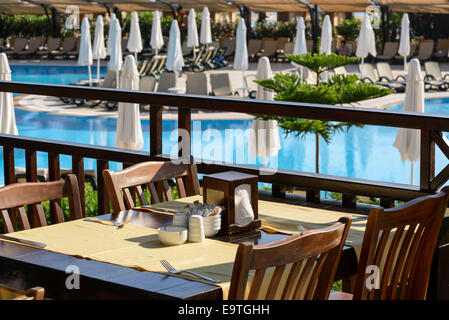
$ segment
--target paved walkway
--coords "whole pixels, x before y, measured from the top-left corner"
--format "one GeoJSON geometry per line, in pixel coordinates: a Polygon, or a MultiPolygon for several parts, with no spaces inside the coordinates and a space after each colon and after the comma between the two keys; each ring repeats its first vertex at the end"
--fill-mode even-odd
{"type": "MultiPolygon", "coordinates": [[[[50,113],[62,115],[87,116],[113,118],[117,116],[117,112],[108,110],[103,107],[99,107],[91,108],[65,104],[59,98],[34,95],[23,95],[15,97],[16,103],[16,108],[32,111],[50,113]]],[[[404,100],[404,94],[392,94],[385,97],[353,103],[351,106],[373,108],[385,108],[389,106],[402,103],[404,100]]],[[[197,110],[192,115],[192,120],[198,120],[252,119],[251,115],[240,113],[218,112],[212,112],[197,110]]],[[[76,61],[72,60],[11,60],[10,65],[76,65],[76,61]]],[[[243,86],[242,72],[234,69],[230,66],[225,68],[204,72],[208,75],[211,73],[221,73],[225,72],[229,73],[232,87],[234,91],[243,86]]],[[[274,73],[294,71],[296,69],[289,63],[273,63],[271,66],[274,73]]],[[[430,91],[425,94],[426,98],[436,98],[449,97],[449,90],[445,92],[430,91]]],[[[177,119],[177,112],[173,109],[166,109],[163,114],[163,118],[169,120],[177,119]]],[[[249,70],[245,71],[245,75],[256,74],[257,68],[257,63],[249,63],[249,70]]],[[[148,120],[149,114],[149,106],[145,106],[141,108],[141,117],[148,120]]],[[[402,65],[392,65],[394,77],[403,72],[402,65]]],[[[183,74],[177,85],[185,90],[186,84],[186,75],[183,74]]],[[[346,66],[346,70],[350,73],[357,73],[358,69],[356,65],[346,66]]],[[[443,73],[449,73],[449,63],[441,63],[440,66],[443,73]]],[[[101,63],[106,66],[106,61],[101,63]]]]}

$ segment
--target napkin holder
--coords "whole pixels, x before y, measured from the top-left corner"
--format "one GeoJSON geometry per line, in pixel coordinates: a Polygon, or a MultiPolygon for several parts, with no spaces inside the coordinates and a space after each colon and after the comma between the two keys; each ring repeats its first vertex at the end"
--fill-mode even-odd
{"type": "Polygon", "coordinates": [[[204,203],[221,205],[225,208],[221,215],[222,219],[221,229],[219,235],[233,234],[243,232],[255,230],[261,226],[261,220],[258,219],[258,177],[256,176],[233,171],[229,171],[216,174],[208,175],[203,175],[203,199],[204,203]],[[246,225],[240,225],[236,224],[236,215],[235,190],[242,185],[250,189],[248,193],[249,193],[251,205],[254,215],[254,219],[246,225]]]}

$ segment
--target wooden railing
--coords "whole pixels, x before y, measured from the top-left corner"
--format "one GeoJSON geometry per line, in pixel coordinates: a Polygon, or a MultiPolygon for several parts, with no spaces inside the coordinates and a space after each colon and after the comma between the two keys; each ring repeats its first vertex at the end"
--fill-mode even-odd
{"type": "MultiPolygon", "coordinates": [[[[109,161],[122,162],[126,166],[135,163],[151,160],[169,160],[170,156],[162,154],[162,106],[173,106],[178,108],[178,128],[191,132],[191,109],[217,110],[242,113],[273,115],[296,118],[303,118],[415,129],[421,131],[420,185],[417,186],[319,174],[281,169],[270,175],[260,174],[260,167],[252,165],[206,162],[196,159],[199,173],[207,174],[231,170],[258,175],[261,182],[273,183],[273,196],[283,196],[283,186],[290,185],[306,191],[308,201],[319,201],[321,190],[339,192],[343,194],[343,206],[351,207],[355,205],[355,196],[360,195],[380,198],[383,206],[391,206],[394,200],[409,200],[419,196],[436,192],[449,178],[449,164],[435,176],[435,143],[449,159],[449,147],[442,135],[442,131],[449,131],[449,116],[435,115],[371,109],[301,103],[256,101],[256,100],[149,92],[57,85],[48,85],[0,81],[0,91],[29,94],[146,104],[150,104],[150,152],[125,150],[121,149],[7,135],[0,135],[0,144],[3,148],[5,184],[14,183],[14,148],[24,149],[26,156],[26,181],[37,181],[37,169],[36,152],[47,152],[48,156],[49,180],[60,179],[60,166],[59,155],[72,155],[72,169],[80,181],[84,183],[84,158],[91,158],[97,161],[99,213],[107,212],[108,204],[104,189],[101,171],[109,166],[109,161]]],[[[184,146],[189,153],[191,146],[184,146]]]]}

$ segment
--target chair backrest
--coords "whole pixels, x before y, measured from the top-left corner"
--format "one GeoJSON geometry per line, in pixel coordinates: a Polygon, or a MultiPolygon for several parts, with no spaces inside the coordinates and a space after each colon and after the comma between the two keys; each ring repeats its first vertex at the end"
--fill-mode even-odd
{"type": "Polygon", "coordinates": [[[333,39],[331,43],[331,53],[335,53],[337,50],[337,40],[335,39],[333,39]]]}
{"type": "Polygon", "coordinates": [[[136,206],[136,194],[141,206],[148,205],[141,185],[145,185],[150,194],[152,203],[157,203],[163,201],[165,196],[166,201],[172,200],[172,189],[167,181],[174,178],[178,189],[179,198],[196,195],[200,194],[200,189],[197,171],[196,164],[175,164],[169,161],[165,162],[154,162],[139,163],[117,172],[115,172],[109,169],[103,170],[103,175],[107,192],[112,204],[113,212],[117,213],[123,210],[130,209],[136,206]]]}
{"type": "Polygon", "coordinates": [[[143,75],[145,70],[146,70],[147,67],[149,62],[151,62],[147,59],[145,59],[145,60],[141,62],[138,68],[138,71],[140,75],[143,75]]]}
{"type": "Polygon", "coordinates": [[[433,52],[434,44],[434,40],[429,40],[429,39],[421,42],[419,45],[418,51],[417,58],[422,59],[428,59],[432,56],[433,52]]]}
{"type": "Polygon", "coordinates": [[[284,46],[284,50],[283,48],[284,54],[293,54],[294,52],[295,43],[293,42],[286,42],[284,46]]]}
{"type": "Polygon", "coordinates": [[[359,67],[362,78],[368,78],[375,82],[377,82],[379,78],[378,78],[372,65],[368,63],[362,63],[364,64],[359,64],[359,67]]]}
{"type": "Polygon", "coordinates": [[[339,75],[345,75],[347,74],[346,70],[344,66],[339,66],[341,67],[337,67],[333,69],[334,74],[339,75]]]}
{"type": "Polygon", "coordinates": [[[211,88],[212,93],[216,96],[231,96],[232,94],[232,90],[231,85],[230,78],[228,73],[211,73],[209,74],[210,78],[210,82],[211,88]]]}
{"type": "Polygon", "coordinates": [[[101,83],[100,87],[105,88],[114,88],[116,85],[116,71],[114,71],[108,70],[102,82],[101,83]]]}
{"type": "Polygon", "coordinates": [[[76,45],[76,38],[72,37],[70,38],[65,38],[63,42],[63,46],[62,51],[64,52],[68,52],[75,49],[76,45]]]}
{"type": "Polygon", "coordinates": [[[349,55],[351,56],[355,54],[356,48],[356,42],[354,41],[346,41],[346,45],[350,48],[350,53],[349,55]]]}
{"type": "Polygon", "coordinates": [[[354,299],[418,300],[426,298],[427,289],[432,261],[439,232],[448,202],[449,187],[445,187],[441,192],[435,195],[424,196],[411,201],[399,207],[390,209],[374,208],[370,211],[366,227],[359,261],[358,270],[354,294],[354,299]],[[366,271],[369,266],[376,266],[378,271],[379,289],[368,290],[366,285],[367,279],[371,272],[366,271]]]}
{"type": "Polygon", "coordinates": [[[260,39],[251,39],[248,41],[248,45],[247,52],[248,50],[248,55],[254,55],[258,53],[261,49],[262,44],[262,40],[260,39]]]}
{"type": "Polygon", "coordinates": [[[44,288],[40,287],[33,287],[25,292],[24,294],[16,297],[11,300],[44,300],[44,296],[45,292],[44,288]]]}
{"type": "Polygon", "coordinates": [[[437,80],[441,80],[443,79],[440,68],[438,62],[431,61],[427,61],[424,63],[426,75],[430,75],[434,77],[436,81],[437,80]]]}
{"type": "Polygon", "coordinates": [[[144,76],[140,78],[139,85],[139,90],[142,91],[154,91],[156,84],[156,78],[153,76],[144,76]]]}
{"type": "Polygon", "coordinates": [[[257,91],[257,83],[256,83],[253,81],[257,79],[255,74],[248,74],[244,76],[246,87],[250,89],[250,91],[257,91]]]}
{"type": "Polygon", "coordinates": [[[398,42],[386,42],[384,47],[383,54],[381,54],[385,57],[393,58],[397,53],[398,52],[399,44],[398,42]]]}
{"type": "Polygon", "coordinates": [[[14,47],[13,47],[15,52],[18,52],[24,50],[27,44],[27,39],[23,38],[16,38],[14,42],[14,47]]]}
{"type": "Polygon", "coordinates": [[[160,76],[159,80],[158,81],[158,85],[156,91],[159,92],[169,92],[169,90],[167,89],[174,87],[176,83],[176,74],[172,72],[163,72],[160,76]]]}
{"type": "Polygon", "coordinates": [[[270,56],[275,54],[278,48],[278,44],[277,40],[266,40],[264,43],[264,48],[263,55],[270,56]]]}
{"type": "Polygon", "coordinates": [[[386,77],[391,80],[394,80],[394,77],[389,63],[383,62],[380,62],[376,63],[376,66],[379,77],[386,77]]]}
{"type": "Polygon", "coordinates": [[[281,50],[283,50],[285,46],[285,44],[289,42],[290,40],[290,38],[288,37],[279,37],[277,38],[278,48],[276,49],[281,50]]]}
{"type": "Polygon", "coordinates": [[[443,39],[439,38],[441,39],[437,39],[436,48],[435,46],[435,51],[439,51],[439,50],[443,51],[443,53],[447,54],[449,49],[449,39],[443,39]]]}
{"type": "Polygon", "coordinates": [[[60,47],[60,38],[54,38],[50,37],[47,42],[47,50],[51,51],[56,50],[60,47]]]}
{"type": "Polygon", "coordinates": [[[72,174],[68,174],[65,180],[49,182],[28,182],[11,184],[0,188],[0,215],[3,221],[4,228],[7,233],[18,231],[17,215],[23,230],[47,225],[46,217],[41,203],[45,201],[51,201],[54,212],[52,219],[52,223],[57,223],[64,222],[64,216],[59,199],[67,197],[69,201],[70,213],[71,220],[82,218],[82,210],[77,178],[72,174]],[[29,215],[33,217],[31,225],[24,205],[28,205],[28,210],[32,209],[29,215]]]}
{"type": "Polygon", "coordinates": [[[231,281],[229,296],[229,300],[244,299],[264,299],[271,300],[279,298],[283,300],[312,300],[323,300],[328,298],[340,258],[341,253],[351,222],[351,218],[341,218],[338,222],[328,228],[309,230],[278,241],[261,245],[255,245],[248,243],[240,244],[237,251],[231,281]],[[245,293],[248,286],[249,272],[255,271],[248,294],[245,293]],[[269,279],[270,281],[266,292],[262,289],[269,279]],[[271,278],[266,276],[274,268],[271,278]]]}
{"type": "Polygon", "coordinates": [[[235,50],[235,48],[236,44],[235,39],[227,39],[223,41],[222,47],[226,47],[225,56],[228,56],[234,54],[235,50]]]}
{"type": "Polygon", "coordinates": [[[186,94],[208,95],[208,90],[207,85],[208,83],[206,74],[202,73],[187,73],[186,88],[186,94]]]}
{"type": "Polygon", "coordinates": [[[29,43],[28,50],[31,51],[36,51],[40,48],[41,44],[41,39],[39,38],[32,38],[29,43]]]}
{"type": "Polygon", "coordinates": [[[415,55],[416,51],[418,46],[414,43],[416,42],[411,42],[410,47],[410,53],[408,57],[406,58],[410,58],[415,55]]]}

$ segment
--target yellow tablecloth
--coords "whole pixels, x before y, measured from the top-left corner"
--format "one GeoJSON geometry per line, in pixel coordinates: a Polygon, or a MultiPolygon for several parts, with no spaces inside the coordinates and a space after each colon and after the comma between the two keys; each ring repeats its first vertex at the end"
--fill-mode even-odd
{"type": "MultiPolygon", "coordinates": [[[[98,223],[81,220],[68,222],[9,234],[15,237],[47,244],[46,250],[88,259],[149,271],[168,274],[159,261],[166,258],[174,267],[180,270],[191,270],[222,281],[223,297],[227,298],[236,253],[238,245],[210,239],[200,243],[187,243],[177,246],[166,246],[161,244],[158,239],[157,229],[148,228],[127,224],[122,228],[118,228],[109,223],[98,223]]],[[[348,244],[355,247],[357,254],[360,250],[367,217],[362,215],[358,215],[275,202],[259,201],[259,217],[263,222],[263,226],[268,226],[286,233],[300,232],[303,228],[308,229],[325,227],[334,224],[341,216],[353,216],[354,220],[348,238],[348,244]]],[[[157,207],[183,211],[185,206],[196,200],[202,200],[202,196],[196,196],[165,203],[158,204],[157,207]]],[[[188,275],[179,275],[185,278],[199,280],[188,275]]]]}

